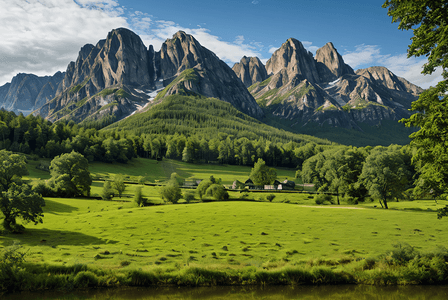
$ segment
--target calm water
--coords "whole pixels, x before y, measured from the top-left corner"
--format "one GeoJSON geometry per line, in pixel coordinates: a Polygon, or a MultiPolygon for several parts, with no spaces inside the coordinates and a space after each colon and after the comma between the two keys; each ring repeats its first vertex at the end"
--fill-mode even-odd
{"type": "Polygon", "coordinates": [[[199,288],[136,288],[76,291],[66,292],[26,293],[22,293],[0,297],[5,300],[13,300],[68,299],[72,300],[76,299],[115,300],[127,299],[142,300],[162,299],[171,300],[194,300],[199,299],[203,300],[234,299],[239,299],[243,300],[250,299],[305,299],[309,300],[322,299],[348,299],[371,300],[401,300],[405,299],[420,300],[448,300],[448,286],[414,286],[394,287],[358,286],[355,285],[339,286],[304,286],[292,287],[288,286],[262,287],[221,287],[199,288]]]}

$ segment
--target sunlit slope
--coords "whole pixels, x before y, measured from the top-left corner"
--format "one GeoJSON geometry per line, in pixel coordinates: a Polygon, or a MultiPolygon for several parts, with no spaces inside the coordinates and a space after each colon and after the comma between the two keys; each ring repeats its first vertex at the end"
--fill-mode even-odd
{"type": "Polygon", "coordinates": [[[246,137],[250,139],[255,139],[264,138],[273,141],[285,142],[294,141],[312,141],[321,144],[328,144],[329,142],[325,140],[306,135],[296,134],[269,126],[259,121],[240,112],[229,103],[212,98],[197,97],[193,96],[172,95],[167,97],[159,104],[152,107],[147,111],[142,113],[138,113],[126,119],[111,125],[102,130],[111,130],[118,129],[140,134],[144,133],[149,134],[161,134],[166,135],[183,134],[187,136],[196,135],[200,135],[210,139],[216,137],[220,133],[224,133],[238,137],[246,137]]]}

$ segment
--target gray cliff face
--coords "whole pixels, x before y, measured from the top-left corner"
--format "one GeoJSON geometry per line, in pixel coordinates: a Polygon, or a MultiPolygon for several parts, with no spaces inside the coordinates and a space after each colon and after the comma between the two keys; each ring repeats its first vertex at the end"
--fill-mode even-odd
{"type": "Polygon", "coordinates": [[[241,81],[227,64],[218,58],[214,53],[200,45],[192,36],[180,31],[174,35],[172,39],[165,41],[161,48],[160,55],[160,65],[162,77],[168,81],[178,76],[184,71],[188,69],[194,69],[195,75],[195,81],[181,81],[181,87],[172,86],[165,95],[169,95],[177,93],[181,90],[185,90],[208,97],[213,97],[228,102],[244,113],[256,118],[261,118],[264,114],[262,110],[258,105],[253,97],[241,81]]]}
{"type": "Polygon", "coordinates": [[[174,34],[172,39],[167,39],[162,45],[160,52],[160,63],[161,75],[165,80],[169,80],[175,77],[185,70],[195,67],[202,68],[210,64],[215,64],[218,59],[214,53],[202,47],[196,39],[182,31],[180,31],[174,34]]]}
{"type": "Polygon", "coordinates": [[[71,62],[68,66],[63,80],[58,89],[58,94],[56,98],[47,102],[39,109],[34,112],[52,121],[64,118],[80,121],[99,111],[120,112],[115,118],[119,119],[125,116],[125,112],[134,111],[138,105],[143,105],[147,103],[149,97],[143,93],[139,93],[133,89],[141,89],[148,90],[154,87],[154,72],[149,60],[150,56],[139,36],[127,29],[119,28],[110,32],[105,40],[100,40],[95,46],[88,44],[81,48],[76,62],[71,62]],[[107,104],[117,109],[102,109],[107,104]],[[130,93],[124,93],[119,90],[124,88],[130,93]],[[110,95],[112,91],[119,94],[110,95]],[[121,97],[125,94],[129,97],[121,97]]]}
{"type": "Polygon", "coordinates": [[[410,103],[418,98],[419,94],[423,92],[423,89],[409,82],[405,79],[397,76],[384,67],[369,67],[371,68],[361,69],[356,71],[356,74],[367,78],[377,87],[377,91],[381,96],[387,100],[392,98],[391,102],[397,103],[407,108],[410,108],[410,103]]]}
{"type": "Polygon", "coordinates": [[[51,76],[40,77],[32,74],[27,74],[21,73],[15,76],[10,83],[5,84],[4,86],[0,87],[0,107],[18,113],[28,114],[33,110],[40,107],[47,101],[51,99],[55,96],[58,87],[64,75],[63,73],[58,72],[51,76]]]}
{"type": "Polygon", "coordinates": [[[123,84],[127,84],[137,86],[151,85],[152,81],[150,77],[148,55],[147,50],[139,36],[127,29],[121,28],[113,30],[109,33],[107,39],[99,41],[96,46],[88,44],[82,47],[79,53],[77,61],[68,67],[62,90],[81,84],[85,86],[86,94],[90,96],[108,87],[123,84]]]}
{"type": "Polygon", "coordinates": [[[240,61],[240,62],[235,64],[232,69],[235,73],[240,79],[247,88],[255,83],[261,82],[268,78],[267,72],[265,67],[261,61],[256,57],[249,57],[244,56],[240,61]]]}
{"type": "MultiPolygon", "coordinates": [[[[260,105],[275,116],[294,122],[298,126],[303,126],[311,123],[326,124],[332,126],[359,129],[360,122],[372,125],[380,124],[382,120],[397,120],[410,115],[408,110],[411,106],[411,102],[417,99],[422,89],[395,75],[384,67],[375,67],[359,70],[355,73],[351,67],[344,63],[342,56],[337,52],[332,43],[328,43],[317,51],[315,60],[303,47],[301,43],[293,39],[289,39],[273,55],[267,63],[266,68],[270,76],[267,80],[259,81],[250,87],[250,91],[260,105]]],[[[236,72],[240,71],[241,67],[233,68],[236,72]]]]}
{"type": "Polygon", "coordinates": [[[342,76],[348,74],[355,74],[351,67],[344,63],[342,56],[336,50],[331,42],[328,42],[325,46],[321,48],[316,51],[316,60],[318,64],[319,72],[321,76],[321,81],[326,82],[333,81],[342,76]]]}
{"type": "Polygon", "coordinates": [[[281,71],[286,71],[287,78],[298,78],[302,80],[306,79],[312,83],[321,81],[318,71],[316,62],[310,52],[306,50],[298,40],[290,38],[276,51],[273,54],[271,58],[267,61],[266,70],[269,75],[274,75],[281,71]]]}
{"type": "Polygon", "coordinates": [[[193,69],[197,71],[197,80],[193,82],[188,82],[188,86],[172,87],[165,95],[187,91],[209,97],[213,97],[230,103],[243,112],[258,118],[263,117],[263,112],[246,88],[231,69],[212,52],[201,46],[199,42],[190,35],[180,32],[176,33],[172,38],[164,42],[159,52],[155,52],[151,45],[147,50],[139,36],[129,30],[121,28],[110,32],[105,40],[101,40],[95,45],[88,44],[81,48],[77,60],[69,64],[55,99],[47,102],[39,109],[34,112],[52,121],[64,119],[95,121],[108,116],[116,120],[123,118],[154,100],[148,94],[169,84],[186,69],[193,69]]]}

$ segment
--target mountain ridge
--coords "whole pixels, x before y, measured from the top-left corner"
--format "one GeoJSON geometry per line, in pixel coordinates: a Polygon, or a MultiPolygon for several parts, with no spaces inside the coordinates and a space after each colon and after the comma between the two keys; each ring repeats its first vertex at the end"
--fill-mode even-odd
{"type": "MultiPolygon", "coordinates": [[[[177,32],[163,43],[160,51],[154,51],[153,46],[146,47],[138,35],[126,28],[117,28],[108,33],[106,39],[100,40],[95,44],[86,44],[80,50],[76,61],[69,63],[56,87],[54,82],[49,90],[55,91],[53,99],[46,98],[45,103],[35,101],[33,106],[23,102],[36,113],[51,121],[71,121],[99,128],[128,117],[140,111],[147,110],[167,97],[178,94],[188,96],[193,95],[209,98],[215,98],[229,103],[242,112],[265,122],[284,123],[292,131],[299,132],[308,126],[326,126],[363,131],[361,124],[377,126],[386,120],[396,120],[409,116],[410,103],[417,98],[422,89],[399,77],[383,67],[373,67],[354,71],[343,59],[331,41],[318,50],[315,57],[296,39],[290,38],[277,49],[265,65],[257,57],[244,57],[231,68],[211,51],[202,46],[194,37],[182,31],[177,32]]],[[[11,88],[11,84],[0,87],[0,106],[7,92],[11,88]]],[[[17,100],[15,106],[20,106],[17,100]]]]}
{"type": "Polygon", "coordinates": [[[267,115],[279,120],[288,120],[292,130],[300,131],[302,127],[312,124],[319,126],[329,125],[333,127],[342,127],[362,131],[360,124],[364,123],[375,126],[386,120],[397,120],[410,116],[411,103],[416,100],[423,90],[404,79],[395,75],[385,67],[372,67],[355,71],[348,65],[344,61],[331,42],[316,51],[316,58],[298,41],[290,37],[273,55],[269,61],[265,64],[269,77],[263,81],[259,81],[250,86],[249,90],[267,115]]]}

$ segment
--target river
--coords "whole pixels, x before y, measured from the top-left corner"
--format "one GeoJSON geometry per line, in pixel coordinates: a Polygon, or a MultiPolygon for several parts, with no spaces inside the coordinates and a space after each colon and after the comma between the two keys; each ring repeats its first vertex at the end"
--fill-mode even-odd
{"type": "Polygon", "coordinates": [[[103,300],[120,300],[124,299],[141,300],[211,300],[232,299],[241,300],[256,299],[269,300],[304,299],[308,300],[345,299],[370,300],[401,300],[405,299],[420,300],[448,300],[448,286],[384,286],[347,285],[326,286],[280,286],[260,287],[256,286],[238,287],[212,287],[190,288],[135,288],[101,289],[41,292],[37,293],[25,292],[7,295],[0,298],[7,300],[74,300],[88,299],[103,300]]]}

